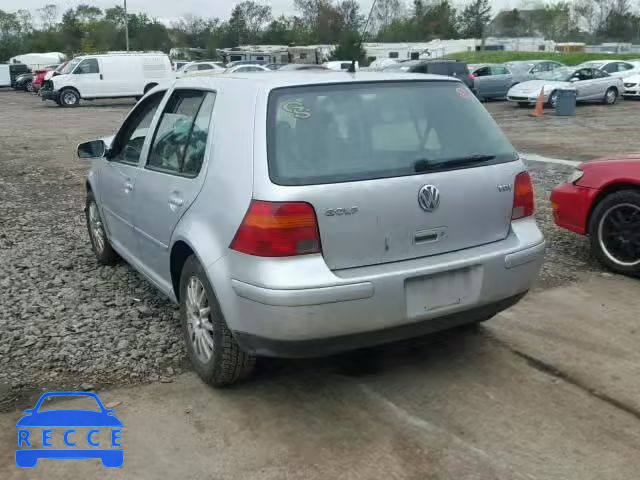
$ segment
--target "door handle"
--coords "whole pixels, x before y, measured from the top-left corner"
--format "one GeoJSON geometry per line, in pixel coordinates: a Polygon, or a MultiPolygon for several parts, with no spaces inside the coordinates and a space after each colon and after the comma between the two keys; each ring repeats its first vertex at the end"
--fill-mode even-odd
{"type": "Polygon", "coordinates": [[[132,191],[133,189],[133,184],[129,181],[125,181],[123,184],[123,188],[126,193],[128,193],[132,191]]]}
{"type": "Polygon", "coordinates": [[[100,74],[100,80],[103,80],[103,74],[100,74]]]}
{"type": "Polygon", "coordinates": [[[168,203],[170,208],[175,211],[176,209],[181,208],[184,204],[184,200],[177,193],[173,193],[169,198],[168,203]]]}

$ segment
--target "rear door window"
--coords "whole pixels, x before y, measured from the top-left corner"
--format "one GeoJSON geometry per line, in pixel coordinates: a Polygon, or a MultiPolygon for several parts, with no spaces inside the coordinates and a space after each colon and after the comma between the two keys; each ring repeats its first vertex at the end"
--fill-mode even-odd
{"type": "Polygon", "coordinates": [[[147,163],[147,168],[180,175],[195,176],[199,173],[204,157],[209,124],[215,99],[215,93],[197,90],[176,90],[171,96],[166,105],[157,128],[147,163]]]}
{"type": "Polygon", "coordinates": [[[492,75],[508,75],[510,72],[503,66],[493,66],[492,65],[491,70],[492,75]]]}
{"type": "Polygon", "coordinates": [[[427,163],[430,169],[446,170],[459,167],[460,160],[476,155],[489,155],[488,164],[514,160],[514,149],[484,108],[461,83],[446,81],[404,81],[399,82],[338,84],[275,89],[270,94],[268,110],[268,157],[270,177],[274,183],[284,185],[302,185],[353,181],[418,174],[423,170],[420,166],[427,163]]]}

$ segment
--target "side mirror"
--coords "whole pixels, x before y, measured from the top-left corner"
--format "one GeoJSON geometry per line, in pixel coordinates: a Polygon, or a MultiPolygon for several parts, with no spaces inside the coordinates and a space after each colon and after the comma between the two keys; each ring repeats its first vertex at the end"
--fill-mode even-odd
{"type": "Polygon", "coordinates": [[[103,140],[92,140],[94,141],[85,142],[78,145],[77,150],[77,154],[79,158],[84,159],[101,158],[105,156],[107,148],[103,140]]]}
{"type": "Polygon", "coordinates": [[[572,77],[569,81],[572,83],[579,81],[579,79],[575,77],[572,77]]]}

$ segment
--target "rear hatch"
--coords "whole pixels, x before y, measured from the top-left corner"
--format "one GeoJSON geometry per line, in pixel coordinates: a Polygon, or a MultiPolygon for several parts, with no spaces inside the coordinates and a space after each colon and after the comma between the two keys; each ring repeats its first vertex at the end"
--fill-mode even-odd
{"type": "Polygon", "coordinates": [[[270,178],[273,183],[291,187],[291,200],[304,200],[312,204],[317,214],[323,255],[330,269],[340,269],[385,263],[445,253],[501,240],[508,235],[513,204],[513,184],[515,175],[523,169],[513,148],[482,105],[456,81],[401,81],[397,82],[356,83],[276,89],[270,95],[268,153],[270,178]]]}

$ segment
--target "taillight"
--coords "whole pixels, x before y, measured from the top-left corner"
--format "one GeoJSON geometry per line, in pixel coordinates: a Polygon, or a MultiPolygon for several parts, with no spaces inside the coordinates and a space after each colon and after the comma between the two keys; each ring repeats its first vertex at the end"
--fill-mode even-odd
{"type": "Polygon", "coordinates": [[[534,194],[532,182],[528,172],[522,172],[515,177],[513,209],[512,212],[512,220],[528,217],[534,214],[534,194]]]}
{"type": "Polygon", "coordinates": [[[251,255],[266,257],[281,257],[317,253],[321,252],[319,232],[316,215],[312,206],[305,202],[272,202],[253,200],[230,246],[234,250],[251,255]]]}

